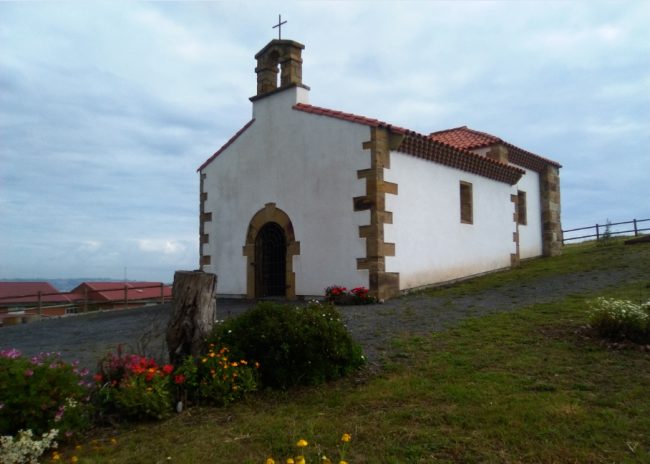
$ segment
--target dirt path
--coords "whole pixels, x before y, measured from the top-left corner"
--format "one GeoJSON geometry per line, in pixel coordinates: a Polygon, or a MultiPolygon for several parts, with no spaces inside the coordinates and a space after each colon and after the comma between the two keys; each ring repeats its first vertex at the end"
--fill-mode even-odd
{"type": "MultiPolygon", "coordinates": [[[[353,336],[363,347],[371,364],[377,364],[390,347],[390,340],[396,336],[408,334],[423,334],[446,329],[469,317],[477,317],[499,311],[509,311],[532,304],[556,301],[573,294],[578,295],[588,293],[634,280],[645,279],[650,283],[650,272],[647,265],[640,266],[633,263],[613,269],[594,269],[589,271],[539,279],[528,283],[517,282],[455,298],[408,295],[377,305],[341,307],[341,311],[353,336]]],[[[94,369],[98,359],[121,344],[130,350],[158,357],[164,353],[164,333],[171,306],[166,304],[145,308],[95,313],[0,328],[0,349],[16,348],[29,356],[43,351],[60,352],[67,361],[79,360],[82,365],[94,369]]],[[[240,314],[251,304],[241,300],[219,300],[217,306],[218,318],[223,319],[240,314]]]]}

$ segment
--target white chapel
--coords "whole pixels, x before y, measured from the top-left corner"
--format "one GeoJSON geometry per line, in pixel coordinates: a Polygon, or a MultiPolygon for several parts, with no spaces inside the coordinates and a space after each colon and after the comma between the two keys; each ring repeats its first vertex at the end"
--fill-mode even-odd
{"type": "Polygon", "coordinates": [[[389,298],[411,289],[443,283],[517,265],[521,259],[559,254],[561,247],[559,164],[527,151],[491,135],[465,127],[423,134],[367,117],[311,105],[308,87],[302,83],[302,43],[274,39],[256,54],[257,94],[252,97],[252,118],[230,140],[200,166],[200,269],[218,275],[218,295],[254,298],[274,297],[297,298],[323,295],[325,287],[336,284],[350,288],[364,285],[377,298],[389,298]]]}

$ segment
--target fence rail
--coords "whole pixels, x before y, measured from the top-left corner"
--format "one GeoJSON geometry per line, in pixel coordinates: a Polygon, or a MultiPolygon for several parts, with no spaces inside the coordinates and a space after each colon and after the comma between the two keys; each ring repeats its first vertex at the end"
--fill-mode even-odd
{"type": "Polygon", "coordinates": [[[632,219],[634,220],[622,222],[601,224],[596,224],[591,226],[562,230],[563,236],[562,242],[563,244],[569,241],[596,238],[596,240],[600,240],[604,235],[609,234],[610,236],[617,235],[624,235],[633,234],[637,236],[642,232],[650,231],[650,224],[646,225],[641,223],[650,222],[650,219],[632,219]],[[567,237],[566,233],[587,231],[592,229],[595,233],[591,234],[567,237]],[[627,228],[621,226],[629,226],[627,228]]]}
{"type": "Polygon", "coordinates": [[[79,292],[56,292],[52,293],[38,292],[34,294],[26,294],[0,297],[0,322],[3,326],[9,323],[19,323],[41,318],[88,312],[105,309],[124,309],[138,307],[148,304],[162,304],[173,299],[170,291],[164,291],[171,287],[162,283],[153,285],[116,285],[108,288],[96,289],[85,288],[79,292]],[[143,292],[147,289],[160,289],[159,292],[143,292]],[[106,295],[99,299],[99,294],[109,294],[108,300],[106,295]]]}

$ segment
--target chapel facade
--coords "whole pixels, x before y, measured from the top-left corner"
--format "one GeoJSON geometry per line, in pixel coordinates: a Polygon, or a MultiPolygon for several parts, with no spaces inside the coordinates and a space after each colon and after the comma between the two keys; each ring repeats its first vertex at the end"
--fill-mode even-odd
{"type": "Polygon", "coordinates": [[[302,43],[274,39],[256,54],[257,94],[251,98],[254,115],[230,140],[200,166],[200,269],[218,274],[218,295],[254,298],[320,296],[328,285],[365,286],[375,298],[389,298],[411,289],[443,283],[517,265],[521,259],[560,254],[561,244],[559,163],[527,151],[491,135],[465,127],[422,134],[374,119],[309,104],[309,89],[302,81],[302,43]]]}

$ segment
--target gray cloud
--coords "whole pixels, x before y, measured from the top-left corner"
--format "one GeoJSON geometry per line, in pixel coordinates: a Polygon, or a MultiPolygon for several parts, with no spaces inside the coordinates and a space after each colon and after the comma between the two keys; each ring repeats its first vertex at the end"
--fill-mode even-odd
{"type": "MultiPolygon", "coordinates": [[[[0,277],[102,275],[121,278],[125,265],[133,277],[170,281],[174,268],[195,268],[198,257],[198,180],[195,169],[251,117],[248,98],[255,93],[254,54],[273,37],[278,4],[262,2],[206,3],[31,4],[0,3],[0,216],[0,277]]],[[[649,172],[650,68],[650,34],[643,19],[649,16],[650,6],[643,2],[608,3],[418,2],[382,3],[382,9],[365,2],[283,2],[283,16],[289,20],[282,35],[305,43],[303,80],[312,87],[312,103],[374,117],[423,132],[464,125],[488,132],[562,163],[563,221],[566,227],[647,216],[650,191],[643,174],[649,172]]]]}

